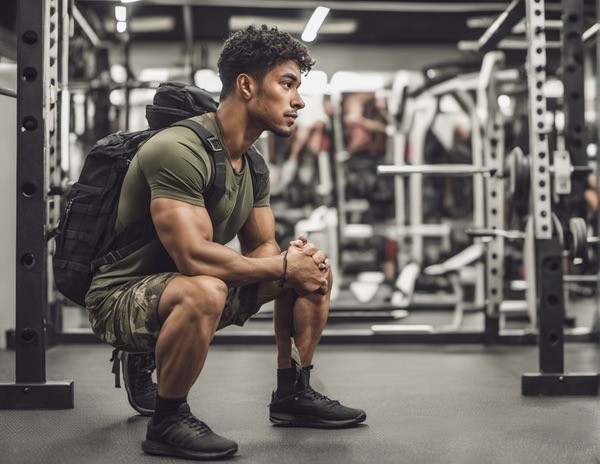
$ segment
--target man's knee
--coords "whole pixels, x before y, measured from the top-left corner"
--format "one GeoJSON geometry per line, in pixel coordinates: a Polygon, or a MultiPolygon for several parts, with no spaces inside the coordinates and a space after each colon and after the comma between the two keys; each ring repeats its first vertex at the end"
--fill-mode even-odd
{"type": "Polygon", "coordinates": [[[215,319],[220,317],[226,302],[228,291],[227,285],[219,279],[207,276],[200,276],[190,277],[180,276],[178,284],[174,305],[182,310],[192,323],[201,319],[208,318],[215,319]]]}

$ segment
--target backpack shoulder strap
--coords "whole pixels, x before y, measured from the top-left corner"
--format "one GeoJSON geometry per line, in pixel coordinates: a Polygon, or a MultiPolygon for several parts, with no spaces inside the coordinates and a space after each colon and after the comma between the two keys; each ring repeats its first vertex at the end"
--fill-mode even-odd
{"type": "Polygon", "coordinates": [[[248,156],[250,172],[251,173],[253,189],[254,201],[257,200],[260,193],[261,186],[264,184],[265,178],[268,174],[267,164],[262,156],[253,145],[246,153],[248,156]]]}
{"type": "Polygon", "coordinates": [[[100,266],[111,264],[126,257],[147,245],[157,238],[157,234],[152,220],[150,214],[137,220],[120,231],[103,250],[99,257],[98,257],[90,263],[90,269],[93,273],[97,272],[100,266]]]}
{"type": "MultiPolygon", "coordinates": [[[[225,156],[226,150],[221,143],[219,139],[215,136],[202,125],[190,119],[186,119],[173,124],[173,126],[181,126],[189,128],[198,136],[209,153],[213,162],[214,174],[212,183],[204,193],[205,206],[209,213],[213,211],[225,192],[226,169],[225,160],[225,156]]],[[[252,180],[254,201],[256,201],[260,193],[260,188],[264,184],[265,178],[268,174],[267,164],[256,148],[253,145],[246,153],[248,156],[250,172],[252,180]]]]}
{"type": "Polygon", "coordinates": [[[205,148],[209,154],[213,163],[214,174],[212,177],[212,184],[203,192],[204,197],[205,207],[210,214],[213,211],[225,192],[226,169],[225,160],[225,156],[226,150],[223,146],[218,138],[200,124],[190,119],[186,119],[173,124],[173,126],[181,126],[186,127],[193,131],[202,142],[205,148]]]}

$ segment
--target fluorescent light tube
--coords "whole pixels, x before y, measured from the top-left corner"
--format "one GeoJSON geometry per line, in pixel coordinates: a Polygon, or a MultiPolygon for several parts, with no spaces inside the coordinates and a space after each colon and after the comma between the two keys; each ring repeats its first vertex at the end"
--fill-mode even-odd
{"type": "Polygon", "coordinates": [[[314,41],[321,26],[323,22],[331,9],[321,6],[316,8],[308,22],[302,34],[301,39],[306,42],[310,42],[314,41]]]}

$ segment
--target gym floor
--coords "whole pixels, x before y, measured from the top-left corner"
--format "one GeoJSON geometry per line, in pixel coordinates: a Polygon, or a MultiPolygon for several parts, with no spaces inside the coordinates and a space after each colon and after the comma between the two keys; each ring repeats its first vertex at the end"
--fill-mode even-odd
{"type": "MultiPolygon", "coordinates": [[[[598,463],[600,459],[600,397],[529,398],[520,395],[520,374],[537,370],[537,351],[534,346],[488,347],[474,345],[431,346],[419,345],[321,346],[314,362],[313,385],[324,393],[347,404],[365,409],[368,415],[365,425],[346,430],[291,429],[271,427],[267,408],[275,381],[275,351],[273,346],[218,346],[211,347],[204,371],[188,398],[192,409],[218,433],[236,440],[240,446],[238,454],[229,462],[250,463],[446,463],[598,463]]],[[[115,389],[109,361],[111,348],[103,345],[58,345],[47,352],[48,380],[74,379],[76,407],[72,410],[36,411],[0,411],[0,462],[8,464],[58,463],[162,463],[183,461],[145,455],[141,450],[147,419],[138,415],[129,407],[124,389],[115,389]]],[[[565,347],[566,366],[570,372],[596,372],[599,368],[599,349],[595,344],[571,343],[565,347]]],[[[14,351],[0,351],[0,381],[14,381],[14,351]]]]}

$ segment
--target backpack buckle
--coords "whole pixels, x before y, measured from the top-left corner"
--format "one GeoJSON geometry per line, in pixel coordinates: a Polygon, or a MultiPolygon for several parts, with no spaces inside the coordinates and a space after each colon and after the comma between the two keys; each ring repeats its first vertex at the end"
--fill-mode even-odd
{"type": "Polygon", "coordinates": [[[223,147],[221,143],[217,137],[210,137],[206,139],[209,144],[210,144],[213,151],[222,151],[223,147]]]}

